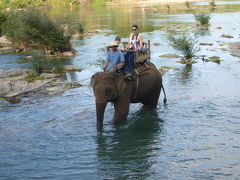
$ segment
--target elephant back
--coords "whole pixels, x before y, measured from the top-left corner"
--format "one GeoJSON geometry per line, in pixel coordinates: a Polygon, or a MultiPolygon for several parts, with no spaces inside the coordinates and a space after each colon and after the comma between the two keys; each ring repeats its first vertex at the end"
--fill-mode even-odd
{"type": "Polygon", "coordinates": [[[143,64],[139,63],[135,64],[135,69],[136,75],[141,77],[142,76],[146,76],[151,74],[152,73],[157,72],[157,73],[159,72],[160,73],[154,64],[150,62],[146,62],[143,64]]]}

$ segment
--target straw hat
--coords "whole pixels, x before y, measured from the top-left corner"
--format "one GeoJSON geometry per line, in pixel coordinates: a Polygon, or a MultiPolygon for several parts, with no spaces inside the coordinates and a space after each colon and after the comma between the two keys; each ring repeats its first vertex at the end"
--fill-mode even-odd
{"type": "Polygon", "coordinates": [[[113,43],[112,41],[108,47],[110,48],[111,47],[118,47],[119,46],[114,40],[113,43]]]}

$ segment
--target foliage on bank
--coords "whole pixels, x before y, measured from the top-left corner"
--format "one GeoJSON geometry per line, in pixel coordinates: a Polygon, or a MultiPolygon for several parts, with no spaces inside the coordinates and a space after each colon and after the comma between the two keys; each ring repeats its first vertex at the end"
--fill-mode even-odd
{"type": "Polygon", "coordinates": [[[7,16],[6,18],[6,13],[4,13],[1,9],[0,11],[0,38],[2,35],[2,24],[5,23],[7,16]]]}
{"type": "Polygon", "coordinates": [[[48,6],[77,6],[81,4],[85,4],[91,2],[91,0],[56,0],[1,0],[0,3],[0,7],[7,8],[26,8],[31,7],[48,6]]]}
{"type": "Polygon", "coordinates": [[[14,11],[5,15],[6,20],[1,26],[2,34],[6,35],[8,39],[12,42],[14,46],[20,49],[25,52],[31,50],[43,50],[45,54],[53,54],[60,53],[72,50],[70,42],[72,34],[74,33],[74,29],[72,29],[70,25],[66,25],[62,26],[62,25],[50,19],[48,15],[40,10],[34,9],[35,10],[18,11],[14,11]],[[65,32],[67,27],[67,33],[65,32]]]}

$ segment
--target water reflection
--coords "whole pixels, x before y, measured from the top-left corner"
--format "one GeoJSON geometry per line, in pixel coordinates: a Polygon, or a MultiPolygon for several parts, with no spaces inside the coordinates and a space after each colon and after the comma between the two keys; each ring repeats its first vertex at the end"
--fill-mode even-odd
{"type": "Polygon", "coordinates": [[[182,84],[185,85],[189,84],[192,80],[194,76],[194,72],[192,70],[192,66],[190,65],[186,65],[186,66],[181,69],[182,70],[176,71],[175,72],[173,77],[173,81],[176,82],[176,80],[182,84]]]}
{"type": "Polygon", "coordinates": [[[161,134],[164,122],[158,116],[157,111],[150,111],[143,107],[141,110],[132,115],[127,125],[122,127],[117,127],[109,132],[107,132],[101,135],[97,136],[96,142],[97,146],[98,172],[100,177],[109,178],[119,179],[134,178],[145,178],[149,176],[154,172],[149,173],[150,168],[154,162],[154,158],[155,156],[154,152],[159,151],[160,147],[160,134],[161,134]]]}
{"type": "Polygon", "coordinates": [[[210,32],[208,28],[200,28],[196,29],[196,30],[194,34],[195,37],[197,38],[201,36],[205,36],[210,35],[210,32]]]}

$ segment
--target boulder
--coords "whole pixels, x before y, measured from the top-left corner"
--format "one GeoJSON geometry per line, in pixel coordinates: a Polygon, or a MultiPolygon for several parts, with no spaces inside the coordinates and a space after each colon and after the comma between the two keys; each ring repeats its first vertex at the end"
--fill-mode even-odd
{"type": "Polygon", "coordinates": [[[6,36],[1,36],[0,39],[0,45],[3,46],[11,46],[12,44],[12,42],[8,40],[6,36]]]}

